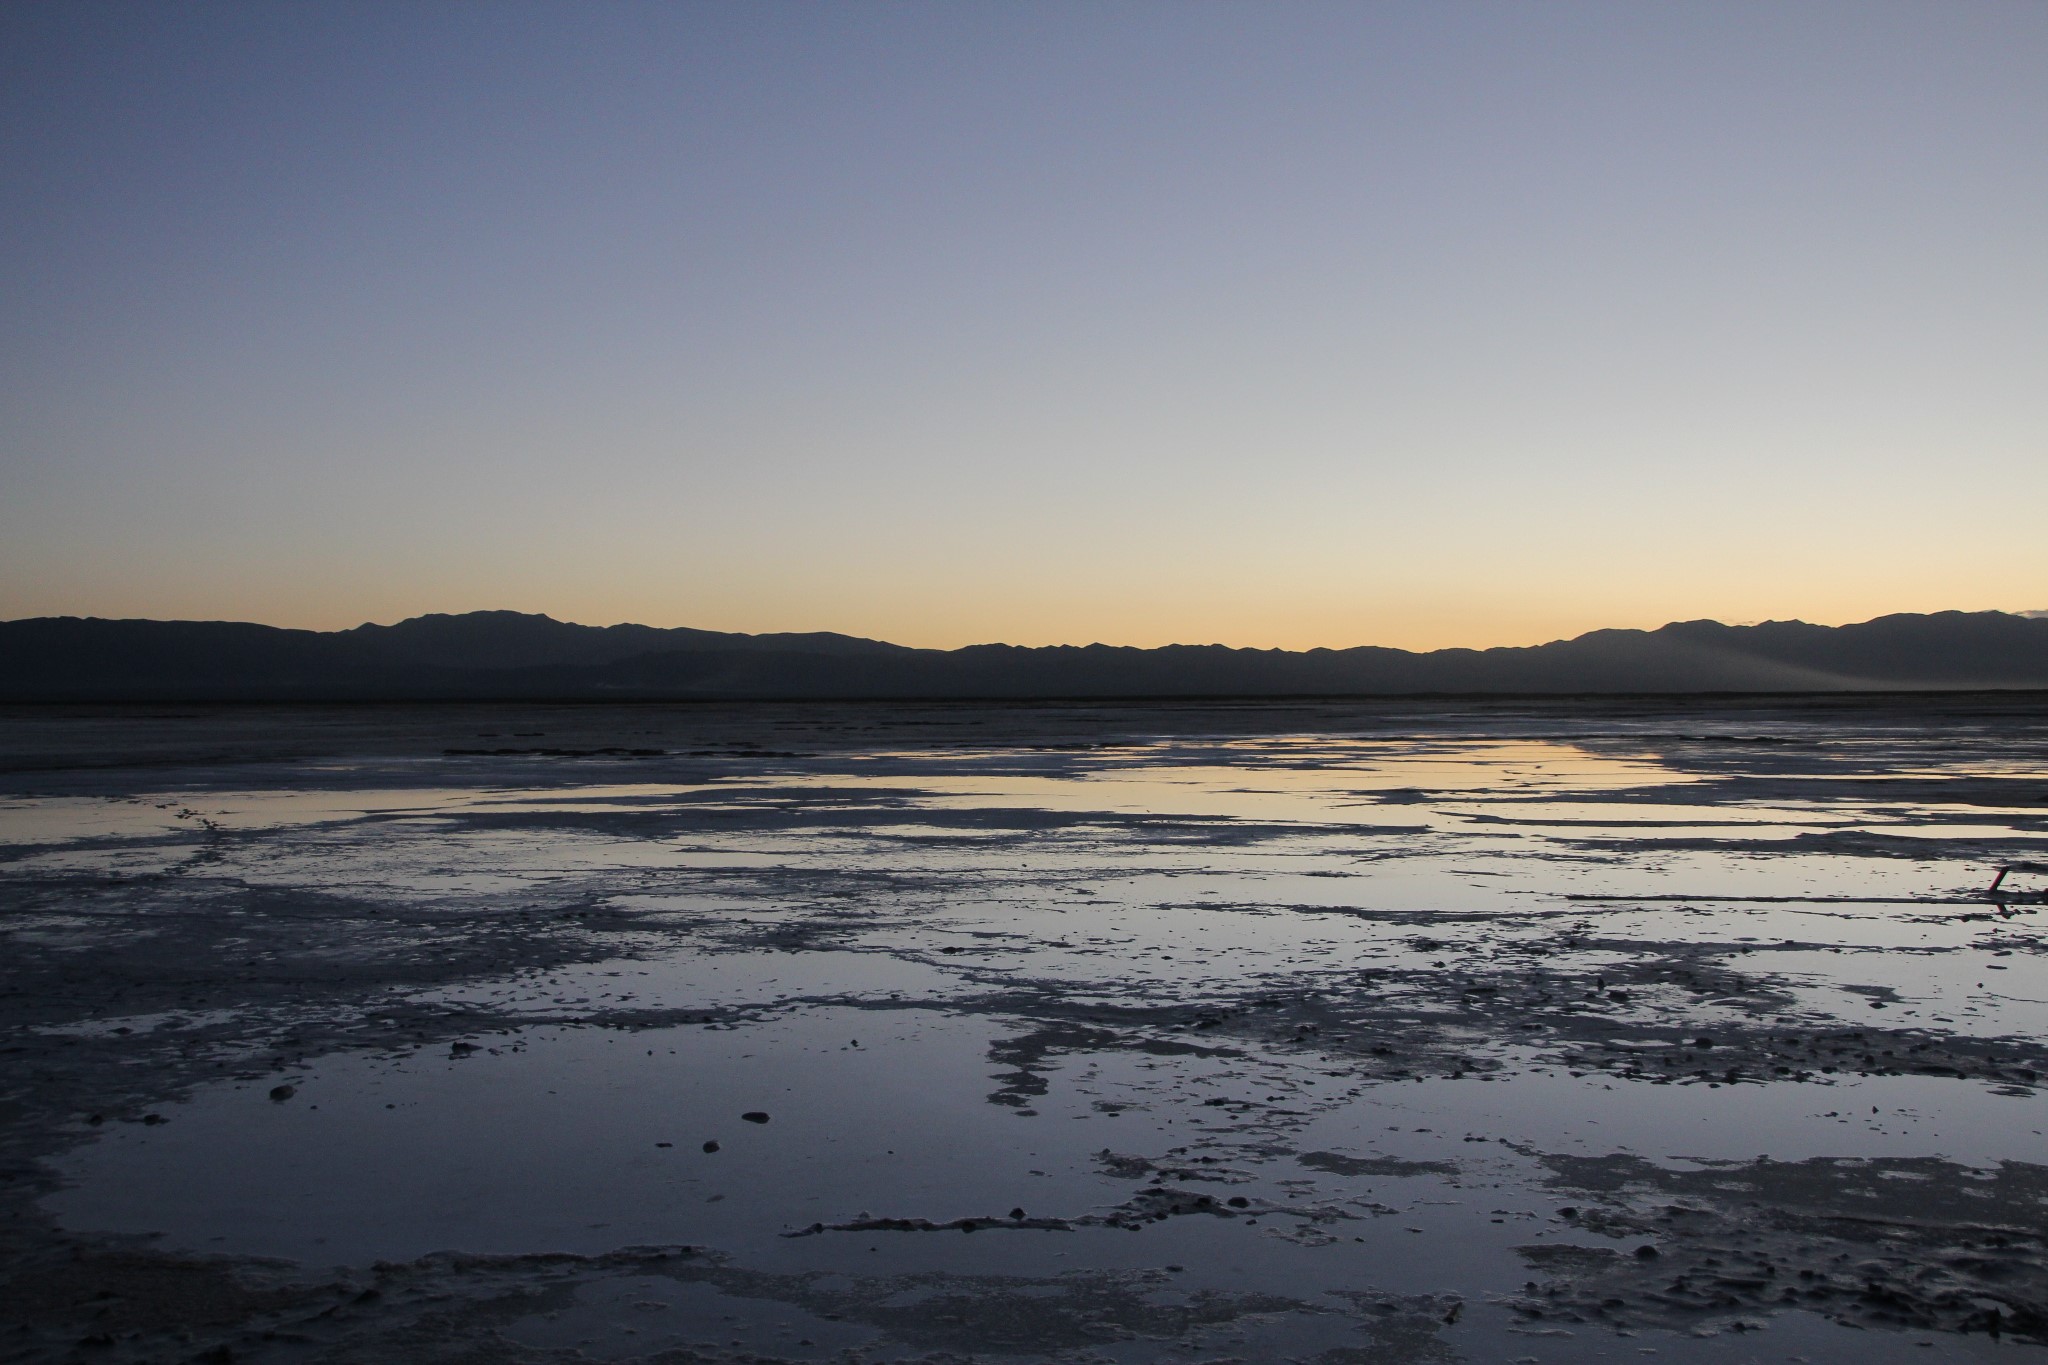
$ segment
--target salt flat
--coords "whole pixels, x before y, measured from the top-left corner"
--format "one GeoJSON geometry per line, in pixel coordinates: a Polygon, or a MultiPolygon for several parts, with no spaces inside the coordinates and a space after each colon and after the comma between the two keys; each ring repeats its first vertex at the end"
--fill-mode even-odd
{"type": "Polygon", "coordinates": [[[2039,920],[2048,878],[1996,868],[2048,858],[2048,705],[2016,697],[979,705],[20,708],[0,712],[0,964],[8,1359],[131,1361],[1423,1361],[2048,1359],[2048,997],[2039,920]]]}

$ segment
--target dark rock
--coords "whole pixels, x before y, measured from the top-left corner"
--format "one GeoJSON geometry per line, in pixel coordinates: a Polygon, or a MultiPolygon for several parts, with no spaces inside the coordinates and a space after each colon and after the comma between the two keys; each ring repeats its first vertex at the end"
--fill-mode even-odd
{"type": "Polygon", "coordinates": [[[267,1097],[273,1102],[281,1103],[293,1097],[296,1093],[296,1086],[291,1084],[281,1084],[270,1089],[267,1097]]]}
{"type": "Polygon", "coordinates": [[[745,1121],[757,1124],[767,1124],[770,1120],[769,1114],[763,1111],[747,1111],[740,1116],[745,1121]]]}
{"type": "Polygon", "coordinates": [[[720,1144],[715,1140],[711,1140],[703,1143],[702,1150],[706,1153],[714,1153],[720,1150],[720,1144]]]}

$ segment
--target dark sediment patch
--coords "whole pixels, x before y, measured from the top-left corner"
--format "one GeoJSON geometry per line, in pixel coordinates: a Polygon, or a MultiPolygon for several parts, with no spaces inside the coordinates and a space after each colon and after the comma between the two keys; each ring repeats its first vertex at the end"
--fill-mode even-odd
{"type": "Polygon", "coordinates": [[[1573,1212],[1582,1231],[1617,1242],[1616,1248],[1551,1244],[1522,1249],[1528,1263],[1551,1278],[1529,1284],[1514,1306],[1529,1321],[1698,1329],[1702,1324],[1729,1327],[1793,1307],[1855,1325],[1987,1333],[2041,1343],[2048,1322],[2048,1167],[2006,1161],[1988,1172],[1936,1159],[1817,1159],[1799,1162],[1703,1163],[1700,1169],[1671,1169],[1631,1156],[1587,1157],[1545,1156],[1557,1187],[1596,1196],[1600,1203],[1573,1212]]]}

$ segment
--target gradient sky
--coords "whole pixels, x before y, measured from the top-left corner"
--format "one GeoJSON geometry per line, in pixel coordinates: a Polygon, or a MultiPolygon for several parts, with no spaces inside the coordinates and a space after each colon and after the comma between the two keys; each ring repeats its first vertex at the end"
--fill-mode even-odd
{"type": "Polygon", "coordinates": [[[321,627],[487,607],[736,630],[832,629],[914,643],[1504,644],[1688,618],[1848,620],[1899,610],[2048,607],[2048,5],[2036,3],[1339,3],[107,4],[9,2],[0,24],[0,613],[232,618],[321,627]]]}

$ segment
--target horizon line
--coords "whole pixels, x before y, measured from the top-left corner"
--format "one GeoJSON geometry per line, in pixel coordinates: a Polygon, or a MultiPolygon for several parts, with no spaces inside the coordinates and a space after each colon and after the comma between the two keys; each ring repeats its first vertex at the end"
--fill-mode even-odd
{"type": "Polygon", "coordinates": [[[271,622],[221,617],[211,618],[51,614],[0,619],[0,627],[48,620],[126,624],[243,626],[320,635],[339,635],[361,630],[390,630],[418,621],[486,616],[520,618],[585,630],[641,629],[751,638],[825,636],[920,652],[949,653],[972,649],[1111,649],[1141,651],[1164,649],[1220,649],[1266,653],[1299,654],[1375,649],[1418,655],[1456,651],[1483,652],[1540,648],[1608,632],[1650,634],[1676,626],[1709,625],[1731,630],[1779,626],[1803,626],[1829,630],[1849,628],[1900,617],[1999,615],[2019,619],[2048,620],[2048,608],[2026,609],[1997,608],[1886,612],[1859,620],[1828,623],[1793,617],[1729,622],[1713,617],[1673,618],[1653,627],[1602,626],[1529,644],[1446,645],[1423,649],[1367,643],[1297,647],[1226,644],[1220,641],[1173,641],[1158,645],[1116,644],[1101,640],[1020,646],[999,640],[984,640],[956,646],[905,645],[882,637],[829,629],[741,631],[688,625],[658,626],[636,621],[619,621],[601,625],[555,617],[545,611],[524,611],[511,608],[478,608],[465,611],[427,611],[385,622],[367,620],[352,626],[327,628],[279,625],[271,622]]]}

